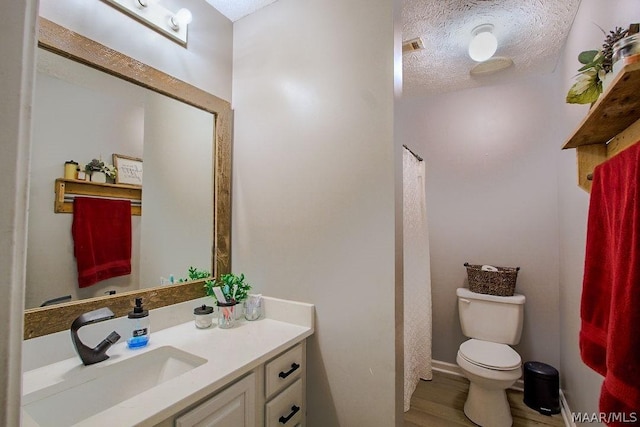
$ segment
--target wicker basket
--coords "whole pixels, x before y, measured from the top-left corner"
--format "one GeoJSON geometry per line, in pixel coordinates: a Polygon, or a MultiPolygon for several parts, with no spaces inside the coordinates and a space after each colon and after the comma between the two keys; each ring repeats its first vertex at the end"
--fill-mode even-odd
{"type": "Polygon", "coordinates": [[[495,267],[499,271],[488,271],[482,270],[482,265],[473,265],[466,262],[464,265],[467,269],[469,288],[473,292],[498,296],[513,296],[516,284],[517,275],[520,267],[513,268],[511,267],[495,267]]]}

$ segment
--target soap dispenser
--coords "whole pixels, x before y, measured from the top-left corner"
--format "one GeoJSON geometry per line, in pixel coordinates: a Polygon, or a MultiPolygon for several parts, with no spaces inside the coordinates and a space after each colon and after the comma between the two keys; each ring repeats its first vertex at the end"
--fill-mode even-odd
{"type": "Polygon", "coordinates": [[[142,298],[139,297],[135,299],[135,306],[133,311],[129,312],[128,316],[131,333],[129,338],[127,340],[128,347],[132,349],[137,348],[142,348],[148,344],[150,332],[150,326],[148,310],[145,310],[142,303],[142,298]]]}

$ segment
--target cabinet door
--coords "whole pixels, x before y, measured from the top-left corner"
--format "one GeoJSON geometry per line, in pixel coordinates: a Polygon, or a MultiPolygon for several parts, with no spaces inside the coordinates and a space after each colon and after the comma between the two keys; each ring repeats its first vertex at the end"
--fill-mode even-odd
{"type": "Polygon", "coordinates": [[[176,427],[255,427],[255,395],[256,391],[255,378],[255,374],[252,373],[246,377],[225,390],[217,394],[188,412],[177,418],[175,423],[176,427]]]}

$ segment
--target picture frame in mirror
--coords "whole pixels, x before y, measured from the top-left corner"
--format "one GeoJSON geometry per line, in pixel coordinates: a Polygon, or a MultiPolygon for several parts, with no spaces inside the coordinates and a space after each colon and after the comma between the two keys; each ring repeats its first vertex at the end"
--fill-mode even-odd
{"type": "Polygon", "coordinates": [[[138,186],[142,186],[143,172],[143,160],[140,158],[113,153],[113,163],[117,171],[116,178],[116,184],[124,184],[138,186]]]}

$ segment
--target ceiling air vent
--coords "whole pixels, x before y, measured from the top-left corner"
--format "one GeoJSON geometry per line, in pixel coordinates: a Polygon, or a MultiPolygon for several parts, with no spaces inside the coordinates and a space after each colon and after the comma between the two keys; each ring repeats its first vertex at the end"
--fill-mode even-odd
{"type": "Polygon", "coordinates": [[[406,53],[424,49],[424,43],[422,39],[418,37],[419,38],[412,39],[402,43],[402,50],[403,54],[406,53]]]}

